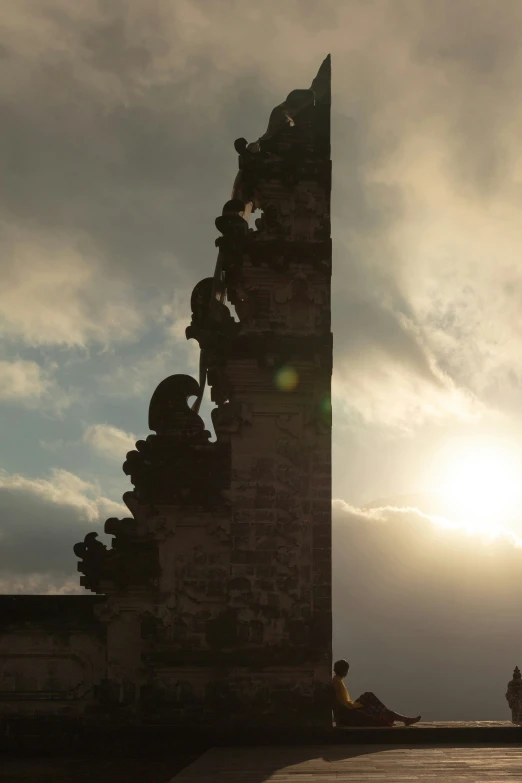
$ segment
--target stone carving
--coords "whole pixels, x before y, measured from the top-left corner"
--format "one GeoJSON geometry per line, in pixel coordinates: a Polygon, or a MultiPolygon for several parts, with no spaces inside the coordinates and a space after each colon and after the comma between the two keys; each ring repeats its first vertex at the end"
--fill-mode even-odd
{"type": "Polygon", "coordinates": [[[26,652],[0,653],[0,699],[36,701],[55,700],[74,701],[83,699],[92,687],[89,676],[88,666],[81,656],[73,653],[41,652],[36,649],[26,652]]]}
{"type": "MultiPolygon", "coordinates": [[[[322,211],[322,200],[314,199],[313,194],[299,184],[304,181],[318,181],[324,176],[322,169],[316,167],[313,161],[317,154],[324,154],[326,143],[329,157],[329,121],[320,129],[318,103],[329,111],[330,69],[329,55],[322,64],[310,88],[294,90],[271,113],[267,130],[257,141],[250,144],[244,138],[236,139],[234,146],[239,155],[239,171],[233,186],[232,198],[251,206],[252,211],[259,209],[264,213],[255,222],[260,238],[279,237],[308,240],[327,238],[330,234],[329,218],[322,211]],[[274,191],[273,182],[279,183],[274,191]]],[[[330,179],[322,183],[326,192],[330,190],[330,179]]]]}
{"type": "Polygon", "coordinates": [[[224,437],[233,432],[238,432],[244,424],[250,424],[252,420],[252,414],[246,403],[234,402],[228,402],[215,408],[212,412],[212,420],[215,430],[218,435],[224,437]]]}
{"type": "Polygon", "coordinates": [[[285,237],[290,231],[289,227],[285,226],[285,222],[282,218],[281,207],[277,202],[264,202],[262,216],[255,221],[255,225],[258,230],[258,232],[266,236],[281,237],[285,237]]]}
{"type": "Polygon", "coordinates": [[[248,222],[244,219],[245,207],[245,201],[241,198],[233,198],[224,205],[221,216],[215,219],[215,224],[217,229],[223,234],[223,238],[216,240],[216,244],[219,248],[236,249],[240,251],[243,249],[243,241],[248,232],[248,222]]]}
{"type": "MultiPolygon", "coordinates": [[[[200,387],[196,380],[190,376],[180,374],[170,376],[159,384],[152,396],[149,408],[149,428],[160,435],[174,435],[182,440],[204,442],[208,441],[209,433],[205,431],[203,422],[199,416],[188,407],[188,399],[193,396],[198,397],[200,393],[200,387]]],[[[138,452],[144,448],[144,441],[137,441],[138,452]]]]}
{"type": "Polygon", "coordinates": [[[236,277],[229,274],[227,284],[227,294],[230,301],[234,306],[242,328],[244,328],[254,324],[259,311],[259,304],[257,300],[257,290],[251,286],[242,281],[240,276],[236,277]]]}
{"type": "Polygon", "coordinates": [[[129,521],[113,519],[106,522],[106,532],[116,532],[113,548],[109,549],[101,542],[97,540],[98,533],[92,532],[86,535],[83,542],[75,544],[73,548],[75,555],[80,558],[77,568],[83,575],[80,580],[80,584],[93,592],[100,593],[108,589],[120,590],[134,586],[153,585],[158,574],[157,549],[154,541],[132,541],[130,534],[132,528],[126,533],[122,533],[122,524],[129,521]]]}
{"type": "Polygon", "coordinates": [[[232,200],[238,200],[245,204],[253,204],[255,196],[255,185],[259,177],[265,162],[272,157],[270,153],[261,149],[256,152],[250,150],[246,139],[240,138],[234,142],[235,151],[239,153],[239,169],[234,182],[232,190],[232,200]]]}
{"type": "Polygon", "coordinates": [[[85,575],[80,580],[80,584],[95,592],[101,581],[108,576],[110,566],[107,565],[111,558],[114,558],[115,553],[108,550],[104,544],[97,540],[99,534],[95,532],[89,532],[85,537],[83,542],[75,544],[73,548],[74,553],[81,561],[78,565],[78,571],[85,575]]]}
{"type": "Polygon", "coordinates": [[[177,504],[199,506],[215,505],[224,502],[223,492],[229,484],[229,463],[226,447],[209,442],[210,436],[198,414],[188,406],[189,397],[200,398],[200,386],[194,378],[184,375],[173,375],[161,382],[152,396],[149,411],[149,427],[157,432],[136,443],[136,450],[129,452],[123,467],[124,472],[129,475],[134,486],[136,499],[146,505],[177,504]]]}
{"type": "Polygon", "coordinates": [[[518,725],[522,725],[522,676],[518,666],[514,668],[513,679],[508,683],[506,697],[510,709],[512,713],[512,722],[518,725]]]}
{"type": "Polygon", "coordinates": [[[192,312],[192,320],[186,331],[186,339],[196,339],[200,346],[200,374],[198,395],[192,411],[198,412],[207,380],[211,388],[211,399],[218,404],[224,403],[228,398],[229,394],[227,378],[224,369],[226,363],[227,353],[226,349],[230,339],[237,331],[239,326],[234,320],[225,304],[216,295],[216,283],[215,278],[207,278],[198,283],[194,289],[191,300],[192,312]]]}
{"type": "Polygon", "coordinates": [[[323,62],[309,89],[295,89],[287,97],[285,101],[274,108],[270,116],[267,130],[257,141],[247,146],[248,151],[255,153],[260,151],[264,142],[268,141],[281,131],[294,126],[303,112],[308,108],[314,105],[315,101],[323,97],[329,88],[330,84],[330,55],[323,62]]]}
{"type": "Polygon", "coordinates": [[[223,206],[222,215],[215,219],[216,228],[223,234],[215,240],[215,244],[219,251],[214,274],[214,283],[212,297],[212,304],[215,309],[215,300],[223,301],[226,289],[237,270],[242,264],[245,247],[252,233],[245,218],[245,204],[242,198],[233,198],[223,206]]]}
{"type": "Polygon", "coordinates": [[[104,532],[109,535],[118,536],[127,536],[136,531],[137,523],[136,519],[130,518],[119,519],[117,518],[110,518],[106,520],[104,527],[104,532]]]}
{"type": "Polygon", "coordinates": [[[299,333],[316,330],[320,322],[319,315],[323,304],[321,292],[314,289],[304,275],[299,274],[287,286],[275,290],[273,297],[274,319],[278,315],[280,321],[290,331],[299,333]]]}
{"type": "Polygon", "coordinates": [[[192,312],[192,322],[186,333],[189,340],[192,336],[199,340],[198,333],[201,329],[205,332],[214,330],[220,335],[231,337],[234,332],[235,322],[224,304],[225,294],[225,283],[224,274],[226,270],[230,271],[241,261],[246,237],[249,233],[248,224],[244,217],[245,211],[245,204],[242,199],[233,198],[224,205],[221,216],[217,218],[215,222],[216,226],[223,236],[218,238],[215,243],[219,251],[213,278],[207,278],[197,285],[193,292],[191,300],[192,312]]]}

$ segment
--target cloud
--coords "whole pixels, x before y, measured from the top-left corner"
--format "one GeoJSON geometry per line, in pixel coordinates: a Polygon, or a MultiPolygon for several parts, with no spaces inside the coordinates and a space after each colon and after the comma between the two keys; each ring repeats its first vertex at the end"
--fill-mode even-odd
{"type": "Polygon", "coordinates": [[[79,583],[79,576],[72,576],[68,573],[40,572],[30,573],[21,575],[15,571],[10,573],[8,569],[3,571],[3,575],[0,581],[0,594],[7,594],[52,595],[59,594],[66,595],[81,594],[85,594],[85,590],[79,583]]]}
{"type": "Polygon", "coordinates": [[[51,479],[35,479],[26,477],[22,475],[11,475],[4,471],[0,471],[0,489],[13,493],[20,493],[62,507],[71,507],[76,508],[80,515],[80,519],[94,521],[100,518],[100,509],[110,507],[121,511],[126,508],[121,504],[114,503],[108,499],[97,495],[97,488],[94,483],[83,480],[78,476],[65,470],[56,468],[51,471],[51,479]]]}
{"type": "Polygon", "coordinates": [[[83,436],[84,442],[90,445],[97,451],[108,458],[120,461],[124,458],[126,453],[134,448],[137,437],[131,433],[127,433],[120,429],[107,424],[89,425],[85,430],[83,436]]]}
{"type": "Polygon", "coordinates": [[[62,417],[79,397],[79,393],[73,389],[65,389],[60,386],[57,376],[57,363],[48,361],[42,356],[43,366],[36,361],[19,358],[0,359],[0,402],[10,406],[10,409],[20,407],[45,414],[51,413],[56,417],[62,417]]]}
{"type": "Polygon", "coordinates": [[[0,292],[0,317],[5,337],[17,338],[30,345],[63,344],[70,346],[80,346],[90,341],[105,342],[134,339],[142,324],[142,316],[133,302],[130,285],[123,281],[114,282],[107,278],[92,248],[79,248],[71,236],[48,236],[43,233],[25,233],[20,226],[4,225],[0,245],[1,252],[8,261],[3,268],[4,284],[0,292]]]}
{"type": "MultiPolygon", "coordinates": [[[[9,283],[0,299],[0,313],[6,334],[32,344],[84,345],[92,342],[111,343],[134,339],[142,331],[145,315],[152,321],[183,276],[183,268],[192,272],[193,258],[183,259],[190,243],[201,256],[204,247],[212,255],[215,230],[209,216],[207,243],[198,243],[196,210],[204,180],[202,171],[194,190],[192,220],[188,222],[179,205],[187,203],[194,158],[198,143],[188,134],[180,148],[177,138],[186,124],[179,93],[181,76],[169,64],[165,78],[161,78],[163,40],[160,20],[156,23],[145,7],[127,17],[124,6],[105,13],[100,5],[78,14],[60,2],[47,2],[42,6],[20,5],[7,16],[2,50],[10,72],[10,80],[0,81],[0,95],[6,116],[9,168],[0,203],[3,236],[2,255],[9,283]]],[[[198,281],[190,276],[189,289],[198,281]]]]}
{"type": "Polygon", "coordinates": [[[67,591],[78,578],[76,574],[76,559],[72,550],[73,545],[84,538],[85,534],[94,528],[100,532],[103,541],[103,523],[108,516],[128,516],[128,510],[122,504],[100,495],[97,485],[65,470],[53,469],[49,478],[31,478],[17,474],[0,473],[0,567],[4,592],[11,592],[10,583],[16,592],[30,592],[67,591]]]}
{"type": "Polygon", "coordinates": [[[109,368],[100,374],[99,383],[99,392],[108,397],[116,397],[121,399],[139,397],[150,399],[155,388],[165,377],[177,373],[184,373],[199,377],[199,345],[195,339],[186,340],[185,330],[191,320],[190,299],[189,291],[185,289],[183,293],[177,292],[170,301],[164,303],[157,315],[162,327],[147,344],[142,343],[140,350],[131,356],[126,356],[120,351],[110,358],[109,368]]]}
{"type": "Polygon", "coordinates": [[[433,373],[431,378],[425,377],[397,361],[392,361],[378,347],[369,347],[365,352],[337,364],[332,381],[332,396],[341,416],[350,417],[356,415],[367,425],[384,428],[403,436],[410,436],[427,422],[461,421],[467,423],[494,416],[495,412],[487,408],[473,393],[459,387],[446,375],[433,373]]]}
{"type": "Polygon", "coordinates": [[[518,646],[516,630],[518,611],[517,596],[521,587],[522,541],[508,530],[493,538],[482,532],[422,513],[419,509],[388,506],[368,509],[353,508],[340,499],[333,502],[334,656],[347,658],[352,664],[349,687],[354,697],[366,690],[374,690],[390,707],[407,714],[420,714],[427,720],[508,719],[509,713],[504,697],[505,687],[515,665],[518,646]]]}
{"type": "Polygon", "coordinates": [[[0,401],[15,400],[22,401],[40,399],[49,389],[52,384],[42,369],[36,362],[18,359],[12,361],[0,360],[0,401]]]}

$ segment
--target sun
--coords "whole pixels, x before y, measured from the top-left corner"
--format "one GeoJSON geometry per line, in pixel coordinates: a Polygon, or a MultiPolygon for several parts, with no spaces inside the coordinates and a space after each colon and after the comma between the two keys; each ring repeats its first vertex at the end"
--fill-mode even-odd
{"type": "Polygon", "coordinates": [[[449,512],[456,517],[472,523],[488,523],[499,524],[517,512],[517,507],[522,499],[521,485],[522,467],[520,458],[513,449],[503,444],[491,442],[454,443],[446,452],[437,472],[436,492],[448,506],[449,512]]]}

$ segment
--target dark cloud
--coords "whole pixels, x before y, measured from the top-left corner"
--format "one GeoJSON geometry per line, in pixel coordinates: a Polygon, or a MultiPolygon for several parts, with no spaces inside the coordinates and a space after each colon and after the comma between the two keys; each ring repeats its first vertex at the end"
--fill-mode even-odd
{"type": "Polygon", "coordinates": [[[2,529],[0,569],[12,573],[29,575],[39,572],[68,572],[73,575],[75,568],[72,547],[78,541],[83,539],[84,533],[78,517],[78,512],[70,507],[58,507],[54,504],[47,504],[39,498],[29,497],[7,490],[1,490],[0,495],[0,503],[2,510],[2,529]]]}
{"type": "Polygon", "coordinates": [[[101,496],[96,486],[66,471],[54,471],[48,479],[30,479],[0,473],[0,515],[2,521],[0,535],[0,569],[4,589],[7,574],[17,578],[19,584],[23,584],[23,579],[27,579],[30,593],[35,576],[40,576],[38,582],[41,589],[46,586],[42,575],[46,575],[52,585],[65,577],[69,582],[75,575],[77,559],[72,550],[73,545],[82,540],[87,532],[94,530],[100,533],[100,539],[107,543],[112,539],[103,533],[103,524],[107,516],[124,515],[125,509],[122,504],[117,504],[101,496]]]}

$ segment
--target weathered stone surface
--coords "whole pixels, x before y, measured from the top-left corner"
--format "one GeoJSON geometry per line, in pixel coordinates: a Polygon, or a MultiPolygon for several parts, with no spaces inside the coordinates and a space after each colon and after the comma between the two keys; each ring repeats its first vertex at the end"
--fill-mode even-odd
{"type": "Polygon", "coordinates": [[[79,714],[96,707],[98,697],[97,686],[105,676],[106,637],[105,628],[96,615],[96,608],[104,598],[85,596],[9,596],[0,596],[0,712],[5,715],[41,714],[68,715],[79,714]]]}

